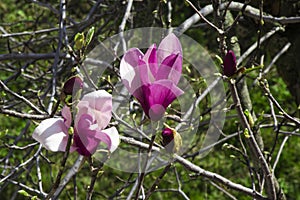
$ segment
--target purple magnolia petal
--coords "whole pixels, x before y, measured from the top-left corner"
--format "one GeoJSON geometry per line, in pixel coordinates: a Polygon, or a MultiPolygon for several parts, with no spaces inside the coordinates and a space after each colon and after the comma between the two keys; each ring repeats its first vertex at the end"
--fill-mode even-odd
{"type": "Polygon", "coordinates": [[[170,104],[178,97],[184,93],[181,89],[176,86],[172,81],[168,80],[160,80],[158,81],[157,81],[150,86],[150,92],[151,92],[150,96],[152,97],[149,102],[150,104],[150,106],[156,104],[160,104],[164,106],[165,108],[170,104]]]}
{"type": "Polygon", "coordinates": [[[105,128],[108,124],[111,118],[112,112],[112,97],[110,94],[103,90],[99,90],[86,94],[78,104],[77,106],[78,108],[78,112],[75,119],[75,127],[78,127],[78,123],[81,117],[81,115],[86,114],[93,116],[99,128],[100,129],[101,129],[105,128]]]}
{"type": "Polygon", "coordinates": [[[147,64],[144,60],[140,60],[139,62],[139,66],[135,69],[137,72],[137,76],[136,80],[133,81],[139,80],[137,79],[140,78],[140,81],[135,83],[134,85],[139,87],[136,88],[136,89],[140,87],[142,85],[147,84],[154,81],[154,77],[153,77],[151,72],[147,64]],[[140,83],[140,85],[137,84],[140,83]]]}
{"type": "Polygon", "coordinates": [[[224,70],[224,75],[228,76],[229,77],[233,75],[236,71],[237,70],[236,63],[237,65],[236,60],[236,58],[234,52],[231,50],[229,50],[225,56],[223,60],[224,70]]]}
{"type": "Polygon", "coordinates": [[[96,123],[91,115],[86,114],[82,114],[80,117],[77,127],[75,130],[74,137],[74,144],[77,148],[77,152],[82,155],[86,156],[90,156],[91,155],[96,151],[99,144],[100,140],[97,136],[98,128],[96,123]]]}
{"type": "Polygon", "coordinates": [[[54,152],[59,151],[65,151],[68,139],[68,129],[66,126],[63,118],[50,118],[45,120],[44,120],[38,125],[34,131],[32,136],[35,140],[39,142],[47,149],[54,152]]]}
{"type": "Polygon", "coordinates": [[[156,76],[158,68],[157,59],[157,53],[156,46],[154,43],[147,51],[144,56],[143,59],[146,62],[144,63],[148,63],[151,73],[154,77],[156,76]]]}
{"type": "Polygon", "coordinates": [[[143,57],[143,60],[148,63],[157,63],[157,58],[156,45],[154,44],[150,46],[147,51],[143,57]]]}
{"type": "Polygon", "coordinates": [[[156,121],[162,118],[166,108],[179,96],[184,92],[176,86],[172,81],[168,80],[160,80],[158,81],[157,81],[152,84],[142,86],[143,96],[143,98],[139,99],[138,99],[141,104],[146,115],[152,120],[156,121]]]}
{"type": "Polygon", "coordinates": [[[174,84],[178,84],[179,81],[181,76],[182,68],[182,59],[181,55],[177,54],[172,54],[170,55],[164,59],[160,65],[158,72],[155,78],[157,79],[155,80],[167,79],[172,80],[174,84]]]}
{"type": "MultiPolygon", "coordinates": [[[[131,94],[138,99],[144,98],[143,97],[143,93],[141,89],[142,86],[145,85],[150,84],[148,83],[154,82],[154,78],[148,67],[147,63],[144,62],[146,61],[140,60],[139,62],[139,66],[134,69],[135,73],[135,76],[132,82],[134,86],[130,88],[129,93],[131,94]]],[[[124,79],[123,82],[124,84],[124,79]]],[[[126,87],[126,84],[125,85],[126,87]]]]}
{"type": "Polygon", "coordinates": [[[107,134],[101,130],[102,131],[98,131],[96,137],[98,139],[102,142],[106,144],[109,150],[111,147],[112,143],[111,139],[108,134],[107,134]]]}
{"type": "MultiPolygon", "coordinates": [[[[81,155],[86,156],[90,156],[92,155],[86,148],[82,142],[78,134],[74,134],[73,139],[73,146],[72,146],[74,150],[75,150],[81,155]]],[[[76,128],[75,131],[76,133],[76,128]]]]}
{"type": "Polygon", "coordinates": [[[175,36],[176,35],[172,33],[170,34],[162,40],[158,48],[157,53],[157,59],[159,64],[162,63],[163,60],[171,54],[178,54],[182,56],[182,48],[179,39],[175,36]]]}
{"type": "Polygon", "coordinates": [[[68,129],[71,125],[72,121],[72,117],[70,109],[68,106],[64,106],[61,112],[64,119],[65,124],[68,129]]]}
{"type": "Polygon", "coordinates": [[[137,73],[135,69],[137,68],[141,59],[143,59],[144,55],[140,50],[136,48],[131,48],[133,49],[129,49],[124,55],[121,60],[120,67],[120,75],[123,82],[123,83],[131,94],[133,93],[135,89],[139,87],[141,85],[140,80],[136,73],[137,73]]]}
{"type": "MultiPolygon", "coordinates": [[[[114,127],[113,127],[106,129],[101,131],[101,132],[106,134],[110,139],[110,146],[109,143],[105,143],[108,145],[108,150],[109,148],[110,152],[114,152],[117,148],[119,146],[120,140],[119,134],[117,129],[114,127]]],[[[101,141],[105,142],[102,140],[101,140],[101,141]]]]}

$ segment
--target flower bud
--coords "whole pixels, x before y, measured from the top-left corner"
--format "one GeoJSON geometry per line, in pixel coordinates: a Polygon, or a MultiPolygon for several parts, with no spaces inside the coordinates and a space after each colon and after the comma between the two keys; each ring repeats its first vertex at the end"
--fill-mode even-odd
{"type": "Polygon", "coordinates": [[[78,76],[74,76],[70,78],[65,82],[65,83],[63,87],[63,92],[67,95],[72,95],[74,90],[75,93],[76,92],[80,89],[84,88],[83,87],[83,80],[78,76]]]}
{"type": "Polygon", "coordinates": [[[223,68],[224,74],[228,77],[230,77],[235,74],[235,73],[237,69],[236,64],[237,66],[236,59],[234,52],[231,50],[229,50],[225,56],[223,60],[224,70],[223,68]]]}
{"type": "Polygon", "coordinates": [[[180,135],[175,129],[169,128],[165,128],[162,132],[162,144],[165,148],[168,153],[175,153],[179,152],[180,149],[182,145],[182,140],[180,135]]]}

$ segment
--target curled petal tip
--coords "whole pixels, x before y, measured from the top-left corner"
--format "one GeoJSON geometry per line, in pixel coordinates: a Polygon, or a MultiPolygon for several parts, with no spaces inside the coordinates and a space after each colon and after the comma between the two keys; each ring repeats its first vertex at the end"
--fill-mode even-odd
{"type": "MultiPolygon", "coordinates": [[[[115,127],[110,127],[112,128],[109,128],[101,131],[104,133],[109,137],[110,141],[110,143],[106,143],[108,146],[108,148],[111,153],[115,151],[118,147],[120,142],[120,139],[118,131],[115,127]]],[[[104,140],[103,142],[105,142],[104,140]]]]}

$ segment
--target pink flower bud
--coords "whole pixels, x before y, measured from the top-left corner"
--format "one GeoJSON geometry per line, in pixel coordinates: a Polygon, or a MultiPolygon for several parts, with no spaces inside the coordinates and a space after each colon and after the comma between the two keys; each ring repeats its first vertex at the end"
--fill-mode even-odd
{"type": "Polygon", "coordinates": [[[83,80],[78,76],[74,76],[70,78],[65,82],[65,83],[63,87],[63,92],[67,95],[72,95],[73,91],[76,92],[80,89],[84,88],[83,87],[83,80]]]}
{"type": "Polygon", "coordinates": [[[174,148],[174,135],[173,130],[169,128],[165,128],[164,130],[163,128],[162,135],[162,144],[165,148],[168,153],[172,153],[174,148]]]}
{"type": "Polygon", "coordinates": [[[180,150],[182,146],[182,139],[180,135],[175,129],[169,128],[165,128],[162,132],[162,144],[165,148],[168,153],[178,153],[180,150]]]}
{"type": "Polygon", "coordinates": [[[229,50],[225,56],[223,60],[224,70],[224,75],[228,76],[226,77],[231,77],[235,73],[237,69],[236,64],[237,66],[236,59],[234,52],[231,50],[229,50]]]}

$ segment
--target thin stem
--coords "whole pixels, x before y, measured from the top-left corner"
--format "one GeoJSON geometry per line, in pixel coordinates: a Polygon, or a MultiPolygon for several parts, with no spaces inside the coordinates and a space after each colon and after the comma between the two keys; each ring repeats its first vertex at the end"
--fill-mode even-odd
{"type": "Polygon", "coordinates": [[[51,190],[47,196],[46,199],[47,200],[51,199],[51,198],[54,194],[55,193],[57,188],[59,187],[62,176],[65,169],[66,162],[69,155],[71,143],[72,141],[72,134],[69,134],[68,140],[65,152],[64,153],[63,158],[60,165],[60,169],[56,177],[56,179],[53,185],[51,190]]]}
{"type": "Polygon", "coordinates": [[[92,197],[94,189],[95,184],[98,177],[99,172],[102,168],[105,162],[109,157],[109,153],[107,152],[105,156],[104,160],[102,160],[100,164],[96,166],[95,165],[95,164],[91,157],[89,157],[90,166],[91,170],[91,179],[87,195],[86,200],[92,200],[92,197]]]}
{"type": "Polygon", "coordinates": [[[172,166],[172,163],[169,163],[164,169],[161,173],[156,179],[155,181],[150,188],[146,194],[146,196],[144,200],[148,200],[152,194],[156,189],[166,173],[167,173],[172,166]]]}
{"type": "Polygon", "coordinates": [[[250,147],[255,155],[255,159],[256,157],[260,163],[266,179],[267,188],[266,189],[269,198],[272,199],[276,199],[276,197],[275,186],[273,177],[268,165],[268,164],[261,151],[255,139],[254,135],[246,117],[244,114],[240,101],[235,83],[230,83],[230,88],[233,100],[236,106],[236,109],[241,123],[243,127],[243,128],[248,130],[249,136],[248,140],[249,140],[250,147]]]}
{"type": "MultiPolygon", "coordinates": [[[[217,183],[219,183],[231,189],[253,197],[257,199],[258,200],[268,200],[268,199],[258,192],[239,184],[237,184],[222,176],[218,174],[205,170],[182,157],[176,154],[174,154],[174,162],[178,162],[179,163],[189,170],[198,174],[199,175],[209,179],[217,183]]],[[[135,139],[125,137],[121,137],[122,142],[132,144],[139,147],[143,149],[149,149],[149,144],[146,144],[139,141],[133,140],[135,139]]],[[[153,147],[152,151],[153,150],[159,152],[160,149],[157,147],[153,147]]],[[[136,183],[137,185],[137,180],[136,183]]]]}
{"type": "Polygon", "coordinates": [[[297,119],[293,117],[286,113],[279,103],[278,102],[273,96],[270,91],[266,83],[267,82],[261,81],[260,82],[260,86],[264,89],[262,90],[266,93],[265,94],[273,103],[279,110],[283,115],[286,118],[295,123],[299,126],[300,126],[300,122],[299,119],[297,119]]]}
{"type": "Polygon", "coordinates": [[[16,93],[11,90],[0,80],[0,87],[2,87],[4,91],[5,91],[12,95],[18,99],[19,99],[25,103],[31,108],[38,113],[43,114],[44,114],[46,113],[42,111],[32,103],[23,96],[20,95],[16,93]]]}
{"type": "Polygon", "coordinates": [[[151,153],[152,149],[155,139],[156,135],[154,133],[151,138],[151,140],[149,146],[147,150],[147,155],[144,166],[141,173],[139,178],[137,190],[135,198],[137,200],[139,198],[139,194],[144,180],[145,174],[146,176],[146,171],[148,163],[149,158],[151,157],[151,153]]]}
{"type": "Polygon", "coordinates": [[[52,197],[53,199],[57,199],[62,190],[63,190],[73,176],[75,176],[78,171],[85,161],[86,160],[84,156],[79,155],[79,156],[72,167],[68,172],[61,182],[60,183],[58,187],[52,197]]]}
{"type": "Polygon", "coordinates": [[[204,17],[204,15],[202,15],[202,13],[197,10],[197,9],[189,0],[185,0],[196,12],[200,17],[202,19],[210,26],[216,30],[219,34],[224,34],[224,31],[220,29],[204,17]]]}

